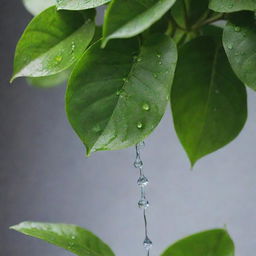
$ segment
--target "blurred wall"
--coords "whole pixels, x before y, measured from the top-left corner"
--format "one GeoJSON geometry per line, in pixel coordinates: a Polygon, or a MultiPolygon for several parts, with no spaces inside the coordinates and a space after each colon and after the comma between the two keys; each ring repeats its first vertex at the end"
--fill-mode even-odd
{"type": "MultiPolygon", "coordinates": [[[[145,254],[141,244],[143,240],[143,227],[142,214],[137,207],[139,192],[136,183],[138,174],[132,166],[134,155],[134,148],[120,151],[96,153],[89,158],[84,157],[84,148],[66,120],[64,105],[65,86],[47,90],[32,88],[22,79],[18,79],[11,87],[8,82],[12,69],[12,61],[16,42],[31,17],[22,6],[21,1],[1,0],[0,17],[0,181],[0,255],[17,256],[43,256],[47,255],[58,256],[70,255],[69,253],[39,241],[8,230],[9,226],[27,220],[74,223],[90,229],[111,245],[117,255],[128,256],[145,254]]],[[[237,255],[253,256],[256,249],[255,239],[256,235],[256,159],[255,155],[256,135],[256,95],[249,90],[249,117],[245,129],[236,140],[224,148],[198,162],[192,172],[189,169],[189,162],[177,139],[169,111],[158,128],[146,141],[147,145],[143,153],[143,159],[145,163],[145,171],[151,182],[149,187],[148,194],[151,204],[149,212],[149,234],[154,243],[152,255],[158,255],[165,247],[183,236],[206,229],[227,226],[236,244],[237,255]]]]}

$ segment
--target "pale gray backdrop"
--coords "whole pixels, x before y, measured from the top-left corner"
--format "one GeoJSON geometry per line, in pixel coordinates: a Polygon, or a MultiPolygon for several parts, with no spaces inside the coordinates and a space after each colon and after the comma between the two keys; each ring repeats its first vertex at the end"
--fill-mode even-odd
{"type": "MultiPolygon", "coordinates": [[[[8,82],[11,74],[14,49],[17,40],[31,17],[23,8],[20,1],[8,0],[1,0],[0,11],[0,167],[0,256],[64,256],[70,254],[53,246],[8,230],[8,226],[27,220],[74,223],[90,229],[111,245],[117,256],[145,255],[141,244],[143,237],[143,229],[142,214],[136,205],[139,194],[136,184],[137,172],[131,165],[134,159],[134,148],[120,151],[96,153],[89,158],[84,157],[84,148],[66,120],[64,105],[65,86],[47,90],[41,90],[28,86],[23,79],[19,79],[11,87],[8,82]]],[[[149,232],[154,244],[151,256],[157,256],[167,246],[179,238],[198,231],[226,225],[236,244],[236,255],[245,256],[254,256],[256,248],[256,204],[255,200],[256,190],[256,156],[255,152],[256,138],[256,95],[249,91],[249,118],[245,128],[238,138],[226,147],[200,161],[191,173],[187,158],[177,139],[169,111],[158,128],[147,140],[147,145],[143,155],[146,173],[151,181],[148,193],[151,204],[149,212],[149,232]]]]}

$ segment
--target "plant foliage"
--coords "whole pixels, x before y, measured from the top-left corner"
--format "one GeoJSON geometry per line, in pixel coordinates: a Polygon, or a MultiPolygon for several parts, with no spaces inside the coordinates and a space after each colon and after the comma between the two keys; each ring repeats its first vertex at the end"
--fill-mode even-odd
{"type": "Polygon", "coordinates": [[[256,0],[246,0],[242,1],[230,0],[130,0],[60,0],[56,1],[23,0],[30,13],[37,14],[26,28],[19,42],[15,53],[13,79],[23,76],[28,77],[30,82],[36,86],[52,87],[70,74],[66,70],[72,70],[67,87],[66,104],[67,114],[71,124],[85,146],[88,154],[95,151],[120,149],[136,144],[150,134],[157,126],[165,112],[168,100],[170,99],[175,129],[192,165],[200,158],[223,147],[237,136],[244,126],[247,115],[246,86],[256,90],[256,31],[255,20],[256,0]],[[95,27],[95,8],[102,5],[106,6],[103,27],[95,27]],[[224,27],[216,27],[216,21],[221,21],[224,27]]]}
{"type": "MultiPolygon", "coordinates": [[[[111,248],[91,232],[80,227],[72,225],[64,224],[43,223],[33,222],[24,222],[10,228],[26,235],[38,238],[52,244],[65,249],[79,256],[113,256],[115,255],[111,248]]],[[[196,256],[200,255],[229,256],[234,256],[235,251],[233,242],[226,230],[220,229],[214,229],[192,235],[176,242],[164,251],[160,256],[196,256]]]]}

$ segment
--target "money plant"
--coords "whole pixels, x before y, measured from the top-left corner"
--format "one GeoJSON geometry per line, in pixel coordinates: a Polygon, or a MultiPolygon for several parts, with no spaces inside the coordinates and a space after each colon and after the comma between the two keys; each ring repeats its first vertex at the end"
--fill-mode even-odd
{"type": "MultiPolygon", "coordinates": [[[[26,77],[29,83],[37,87],[50,88],[67,80],[66,101],[66,112],[71,125],[85,146],[87,155],[100,150],[117,150],[132,146],[142,141],[155,130],[170,103],[176,133],[188,156],[192,166],[201,158],[221,148],[237,137],[246,122],[247,114],[247,102],[246,87],[256,90],[256,27],[255,20],[256,0],[111,0],[23,0],[25,6],[35,16],[26,28],[17,45],[15,54],[12,81],[19,77],[26,77]],[[99,5],[105,8],[103,25],[96,25],[95,19],[99,5]]],[[[93,234],[79,227],[61,224],[30,223],[26,222],[12,228],[28,235],[34,236],[69,250],[79,256],[114,255],[111,249],[93,234]]],[[[171,246],[161,255],[184,256],[203,255],[226,256],[234,255],[233,243],[225,230],[211,230],[184,239],[171,246]]]]}

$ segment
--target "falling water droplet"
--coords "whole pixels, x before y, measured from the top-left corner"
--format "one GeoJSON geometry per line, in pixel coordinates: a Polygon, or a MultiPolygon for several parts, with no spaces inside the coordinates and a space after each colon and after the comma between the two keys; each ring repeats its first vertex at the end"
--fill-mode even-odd
{"type": "Polygon", "coordinates": [[[147,111],[151,108],[150,107],[146,102],[144,105],[143,103],[142,109],[146,111],[147,111]]]}
{"type": "Polygon", "coordinates": [[[146,237],[143,243],[144,248],[147,250],[149,250],[152,246],[153,244],[151,240],[147,237],[146,237]]]}
{"type": "Polygon", "coordinates": [[[143,163],[140,158],[140,157],[137,156],[135,162],[134,163],[134,167],[137,168],[142,168],[143,164],[143,163]]]}
{"type": "Polygon", "coordinates": [[[143,175],[141,175],[138,180],[137,182],[138,186],[143,187],[147,186],[149,182],[147,178],[143,175]]]}
{"type": "Polygon", "coordinates": [[[149,206],[149,201],[143,198],[144,199],[140,199],[138,203],[139,208],[143,209],[147,209],[149,206]]]}
{"type": "Polygon", "coordinates": [[[143,126],[144,125],[140,122],[137,123],[137,128],[141,129],[143,126]]]}

